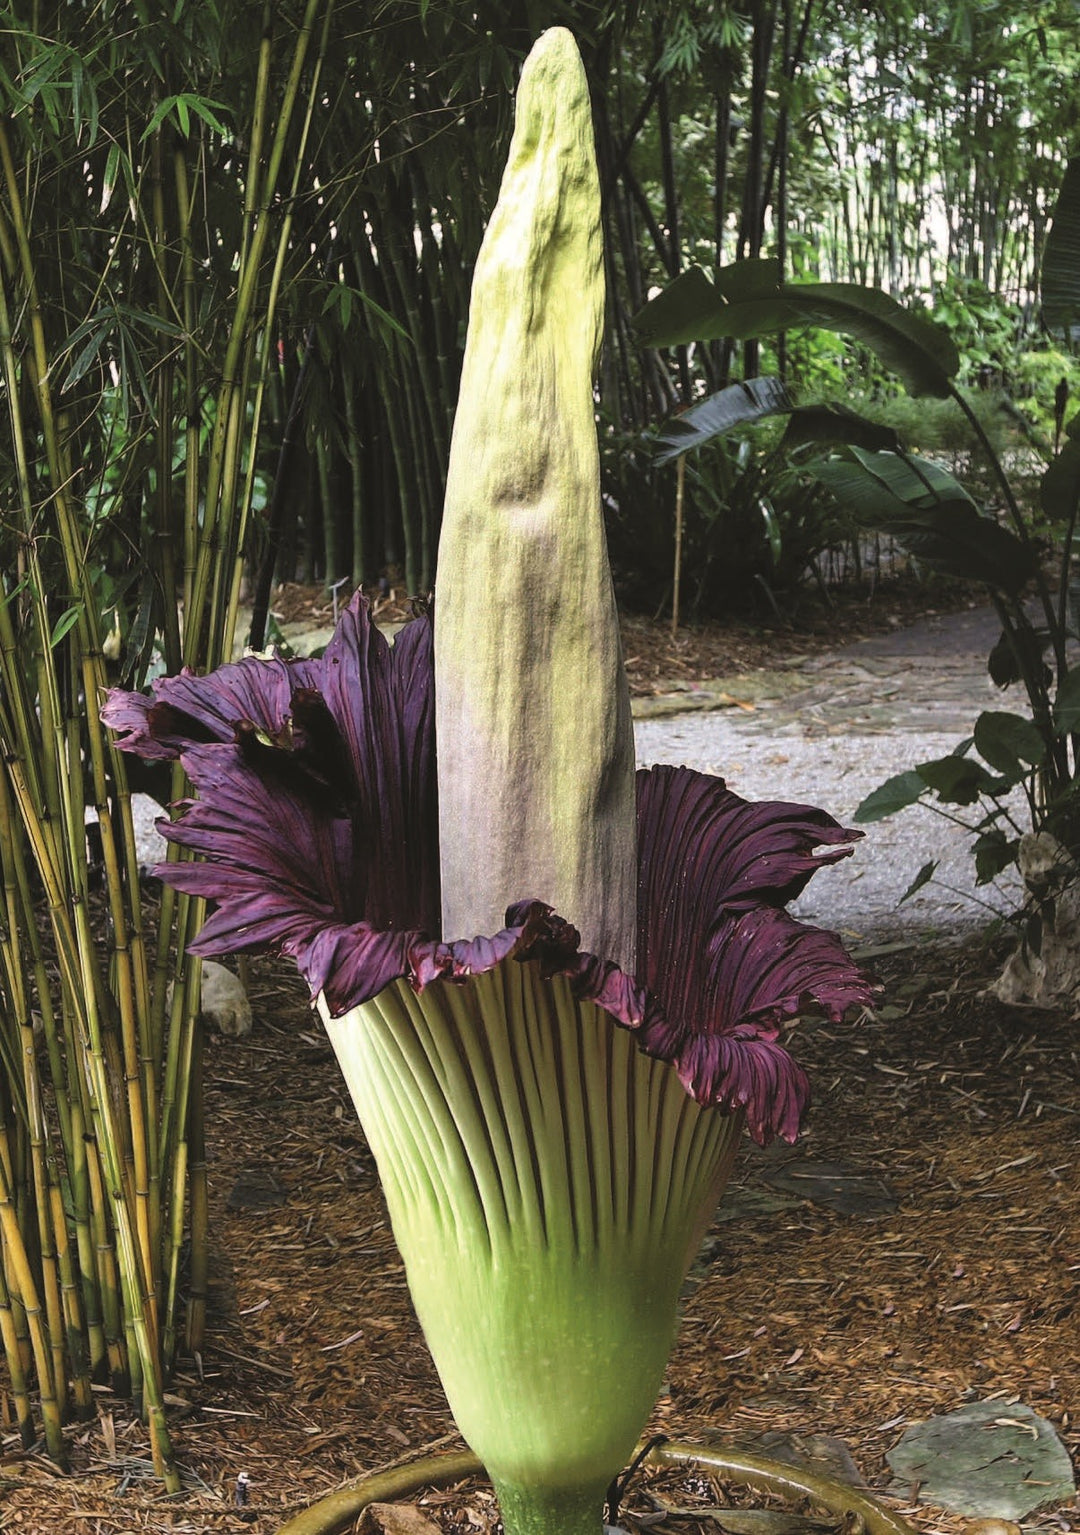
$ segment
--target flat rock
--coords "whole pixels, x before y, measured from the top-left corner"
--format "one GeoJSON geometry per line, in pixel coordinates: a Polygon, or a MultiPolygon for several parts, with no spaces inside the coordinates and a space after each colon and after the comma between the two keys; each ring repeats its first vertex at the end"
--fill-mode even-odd
{"type": "Polygon", "coordinates": [[[916,1486],[918,1500],[969,1517],[1019,1520],[1037,1508],[1069,1502],[1076,1492],[1070,1457],[1052,1425],[1024,1404],[994,1400],[971,1403],[956,1411],[909,1427],[887,1457],[895,1479],[889,1491],[907,1497],[916,1486]]]}
{"type": "Polygon", "coordinates": [[[865,1491],[867,1485],[857,1467],[845,1442],[837,1437],[822,1433],[768,1430],[758,1433],[735,1433],[731,1442],[754,1453],[763,1455],[781,1463],[809,1470],[822,1477],[865,1491]]]}
{"type": "Polygon", "coordinates": [[[796,1159],[762,1173],[762,1179],[773,1187],[844,1214],[871,1218],[892,1213],[900,1202],[897,1195],[883,1177],[843,1163],[796,1159]]]}
{"type": "Polygon", "coordinates": [[[634,719],[659,718],[687,713],[731,709],[752,714],[760,704],[778,702],[805,688],[808,680],[795,671],[763,669],[759,671],[671,685],[669,691],[651,696],[641,696],[631,699],[634,719]]]}

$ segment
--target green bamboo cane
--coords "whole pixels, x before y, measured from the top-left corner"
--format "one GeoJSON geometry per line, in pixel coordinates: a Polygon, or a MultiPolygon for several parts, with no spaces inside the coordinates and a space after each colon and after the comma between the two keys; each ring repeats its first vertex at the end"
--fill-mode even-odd
{"type": "Polygon", "coordinates": [[[21,1348],[10,1297],[4,1273],[4,1265],[0,1263],[0,1337],[2,1341],[21,1444],[25,1450],[31,1447],[36,1438],[31,1401],[24,1368],[21,1348]]]}
{"type": "MultiPolygon", "coordinates": [[[[103,1366],[109,1365],[115,1375],[115,1364],[110,1362],[105,1323],[105,1308],[103,1300],[106,1253],[111,1257],[111,1246],[99,1256],[92,1224],[91,1187],[85,1142],[81,1134],[74,1143],[69,1165],[69,1181],[88,1352],[88,1367],[92,1377],[96,1377],[103,1366]]],[[[76,1117],[80,1128],[83,1122],[81,1105],[70,1112],[74,1129],[76,1117]]]]}
{"type": "Polygon", "coordinates": [[[337,579],[341,566],[340,542],[338,534],[337,510],[332,488],[332,476],[330,460],[331,445],[325,434],[320,434],[315,445],[316,466],[322,515],[324,568],[324,583],[328,590],[337,579]]]}
{"type": "MultiPolygon", "coordinates": [[[[198,546],[200,499],[200,405],[197,383],[198,371],[195,337],[197,309],[196,269],[191,237],[193,194],[189,179],[185,148],[177,147],[173,159],[180,253],[180,273],[184,342],[184,490],[182,595],[185,615],[192,615],[198,546]]],[[[167,654],[169,670],[178,671],[183,654],[178,632],[174,654],[167,654]]],[[[160,1014],[155,993],[155,1019],[163,1015],[163,1001],[160,1014]]]]}
{"type": "MultiPolygon", "coordinates": [[[[154,1353],[155,1326],[152,1308],[149,1317],[143,1303],[151,1305],[153,1297],[143,1284],[144,1263],[132,1225],[129,1190],[125,1186],[121,1153],[123,1135],[112,1109],[103,1033],[98,1007],[101,984],[85,900],[75,902],[74,923],[65,900],[63,857],[33,801],[22,756],[9,754],[8,771],[13,793],[43,881],[64,984],[77,1013],[77,1030],[90,1080],[92,1116],[104,1156],[121,1260],[121,1285],[127,1302],[125,1323],[137,1345],[139,1372],[143,1378],[155,1461],[166,1485],[180,1486],[164,1427],[160,1364],[154,1353]]],[[[55,1390],[50,1386],[50,1411],[55,1411],[55,1390]]],[[[74,819],[68,802],[68,825],[74,819]]],[[[18,1287],[26,1305],[22,1280],[18,1287]]]]}
{"type": "Polygon", "coordinates": [[[204,1031],[201,1021],[197,1026],[191,1072],[189,1139],[192,1251],[189,1280],[189,1297],[186,1322],[186,1343],[190,1352],[198,1357],[204,1349],[209,1275],[208,1254],[209,1209],[205,1133],[203,1082],[204,1031]]]}
{"type": "Polygon", "coordinates": [[[87,1419],[94,1415],[92,1386],[85,1343],[86,1333],[80,1298],[80,1288],[72,1257],[60,1180],[55,1164],[49,1159],[48,1167],[51,1214],[60,1280],[64,1330],[72,1378],[72,1391],[77,1417],[87,1419]]]}
{"type": "Polygon", "coordinates": [[[168,1360],[174,1357],[177,1344],[176,1320],[181,1252],[184,1232],[185,1194],[189,1182],[188,1167],[188,1141],[180,1141],[174,1160],[175,1173],[169,1210],[169,1219],[166,1233],[165,1294],[163,1309],[163,1353],[168,1360]]]}
{"type": "MultiPolygon", "coordinates": [[[[223,633],[221,657],[228,660],[233,654],[248,523],[252,506],[259,437],[267,382],[274,359],[275,321],[293,223],[293,210],[299,195],[306,164],[306,152],[314,112],[319,99],[319,82],[328,47],[334,0],[327,0],[320,39],[313,66],[303,122],[294,161],[293,176],[281,221],[270,282],[261,325],[262,347],[253,402],[251,423],[247,433],[249,445],[247,469],[239,506],[239,515],[228,553],[232,576],[224,613],[221,620],[223,633]]],[[[255,351],[253,344],[248,356],[254,363],[255,351]]]]}
{"type": "Polygon", "coordinates": [[[0,1139],[0,1229],[3,1233],[6,1256],[10,1262],[9,1281],[17,1288],[28,1323],[38,1384],[39,1399],[48,1454],[60,1465],[66,1467],[67,1460],[62,1431],[62,1420],[46,1323],[13,1198],[11,1166],[6,1135],[0,1139]]]}
{"type": "Polygon", "coordinates": [[[407,454],[400,428],[397,409],[384,408],[384,415],[396,472],[399,497],[401,527],[404,551],[405,581],[409,592],[414,593],[419,590],[418,551],[412,500],[410,490],[413,480],[413,465],[407,454]]]}
{"type": "MultiPolygon", "coordinates": [[[[8,936],[1,946],[8,999],[19,997],[21,965],[15,946],[20,930],[26,934],[42,1020],[46,1050],[64,1153],[64,1165],[69,1169],[67,1187],[76,1237],[79,1277],[77,1281],[63,1270],[68,1248],[66,1229],[59,1221],[63,1213],[58,1177],[50,1174],[54,1235],[62,1266],[61,1285],[80,1284],[87,1346],[81,1353],[89,1353],[89,1371],[105,1356],[105,1345],[101,1322],[96,1266],[88,1216],[88,1188],[85,1175],[85,1152],[82,1137],[74,1123],[60,1052],[58,1034],[40,942],[35,925],[24,859],[15,851],[18,831],[6,780],[0,774],[0,866],[4,871],[8,936]]],[[[90,1387],[72,1346],[71,1356],[77,1399],[82,1400],[90,1387]]],[[[66,1059],[77,1059],[72,1042],[68,1042],[66,1059]]],[[[66,1327],[69,1340],[73,1337],[71,1325],[66,1327]]],[[[71,1312],[73,1303],[67,1302],[66,1311],[71,1312]]]]}
{"type": "Polygon", "coordinates": [[[365,527],[365,500],[363,482],[363,450],[356,405],[356,386],[346,364],[342,368],[346,434],[346,453],[350,471],[351,551],[352,584],[354,588],[362,585],[367,572],[365,527]]]}
{"type": "MultiPolygon", "coordinates": [[[[94,786],[94,801],[100,830],[112,929],[112,957],[123,1052],[123,1070],[128,1118],[127,1131],[134,1163],[134,1209],[139,1250],[148,1293],[154,1294],[160,1218],[154,1199],[157,1187],[156,1166],[151,1149],[150,1119],[156,1094],[149,1048],[148,1021],[149,1001],[137,882],[122,879],[106,786],[105,767],[105,732],[100,720],[96,672],[83,656],[86,719],[94,786]],[[124,899],[125,887],[133,892],[130,906],[124,899]]],[[[68,784],[75,786],[80,778],[80,728],[76,718],[69,734],[68,784]]],[[[73,831],[81,839],[85,834],[75,827],[83,798],[80,794],[70,810],[73,831]]],[[[87,914],[83,940],[92,952],[93,942],[87,914]]],[[[124,840],[134,858],[133,830],[124,840]]]]}
{"type": "MultiPolygon", "coordinates": [[[[262,257],[271,226],[270,212],[313,26],[322,0],[307,0],[298,31],[265,176],[261,180],[257,214],[239,272],[236,298],[223,365],[209,459],[202,520],[184,639],[184,658],[190,665],[203,654],[202,637],[215,553],[230,530],[234,506],[235,485],[230,486],[225,463],[236,463],[244,415],[241,395],[241,376],[249,340],[248,329],[262,268],[262,257]]],[[[212,666],[219,658],[220,644],[207,647],[206,660],[212,666]]],[[[267,76],[263,89],[264,98],[269,88],[267,76]]],[[[256,103],[255,114],[262,108],[256,103]]]]}
{"type": "MultiPolygon", "coordinates": [[[[107,1222],[107,1204],[97,1145],[87,1133],[84,1138],[86,1171],[95,1255],[99,1278],[103,1331],[111,1380],[117,1394],[125,1394],[130,1380],[130,1369],[116,1254],[107,1222]]],[[[80,1107],[79,1118],[82,1124],[82,1112],[80,1107]]]]}
{"type": "MultiPolygon", "coordinates": [[[[74,1072],[74,1080],[65,1074],[55,1013],[52,1005],[43,952],[38,936],[24,858],[15,849],[19,832],[6,780],[0,774],[0,862],[14,873],[18,907],[13,899],[8,906],[8,933],[23,932],[26,936],[41,1017],[55,1105],[68,1174],[67,1186],[76,1241],[90,1370],[94,1369],[105,1355],[96,1264],[89,1217],[89,1189],[86,1176],[85,1148],[82,1134],[81,1073],[74,1072]]],[[[73,1033],[66,1030],[63,1059],[74,1062],[78,1059],[73,1033]]],[[[6,957],[9,976],[18,960],[6,957]]],[[[62,1246],[59,1230],[55,1240],[62,1246]]],[[[9,981],[9,996],[14,989],[9,981]]],[[[66,1021],[66,1008],[61,1015],[66,1021]]]]}
{"type": "Polygon", "coordinates": [[[407,274],[403,271],[398,231],[388,230],[380,248],[388,291],[403,311],[414,346],[406,367],[402,358],[403,393],[411,450],[408,456],[410,481],[414,484],[418,503],[419,543],[407,581],[410,592],[427,588],[433,568],[433,547],[444,484],[436,485],[437,471],[433,472],[430,460],[431,433],[425,431],[421,416],[421,399],[426,407],[431,432],[439,433],[438,412],[434,404],[426,359],[428,352],[415,296],[415,267],[407,274]],[[421,398],[417,398],[416,376],[420,378],[421,398]]]}
{"type": "MultiPolygon", "coordinates": [[[[180,1485],[165,1428],[152,1275],[154,1270],[146,1205],[138,1195],[146,1186],[144,1156],[137,1151],[135,1211],[125,1182],[121,1151],[122,1128],[112,1110],[98,1002],[99,978],[85,903],[76,903],[74,929],[64,908],[59,859],[46,857],[45,884],[62,967],[71,998],[80,999],[79,1036],[87,1053],[92,1092],[92,1119],[100,1136],[118,1242],[121,1287],[126,1301],[124,1323],[138,1350],[131,1362],[144,1390],[154,1458],[167,1487],[180,1485]]],[[[71,592],[88,591],[81,543],[66,488],[69,478],[52,406],[43,322],[26,224],[6,130],[0,123],[0,160],[11,211],[11,224],[25,290],[32,346],[27,360],[41,423],[58,533],[71,592]]],[[[105,680],[94,608],[84,602],[79,607],[76,627],[81,656],[95,792],[102,816],[103,844],[112,838],[105,789],[103,732],[96,717],[97,695],[105,680]]],[[[129,1050],[135,1030],[130,958],[126,945],[114,951],[118,972],[122,1030],[129,1050]]],[[[144,1116],[140,1108],[141,1086],[138,1079],[128,1098],[133,1146],[146,1143],[144,1116]]],[[[39,851],[44,844],[24,782],[18,779],[13,786],[31,841],[38,832],[39,851]]],[[[112,910],[118,933],[126,936],[127,927],[121,892],[112,892],[112,910]]]]}
{"type": "MultiPolygon", "coordinates": [[[[157,487],[155,500],[157,527],[153,549],[158,558],[161,588],[166,597],[163,606],[164,653],[174,670],[179,668],[180,656],[179,616],[174,596],[177,591],[176,551],[176,520],[173,513],[173,460],[174,438],[173,394],[176,370],[170,358],[158,358],[155,389],[157,411],[156,434],[157,487]]],[[[165,267],[167,238],[166,229],[162,136],[160,132],[153,136],[151,147],[151,176],[153,224],[152,248],[157,279],[157,309],[162,320],[172,320],[174,313],[165,267]]],[[[190,351],[191,337],[185,327],[185,349],[190,351]]]]}
{"type": "Polygon", "coordinates": [[[421,232],[425,286],[433,324],[435,348],[435,362],[439,380],[437,409],[433,403],[433,427],[437,435],[439,464],[447,462],[449,437],[452,427],[457,388],[457,370],[451,360],[457,331],[457,318],[448,314],[447,296],[451,289],[444,270],[444,256],[432,228],[432,202],[421,164],[417,161],[413,167],[418,226],[421,232]]]}
{"type": "Polygon", "coordinates": [[[51,1359],[51,1374],[57,1414],[63,1419],[66,1408],[65,1328],[57,1258],[52,1223],[51,1196],[46,1166],[45,1147],[45,1132],[32,1023],[27,1011],[25,997],[16,1001],[20,1011],[20,1026],[34,1212],[36,1219],[38,1243],[37,1257],[39,1281],[51,1359]]]}

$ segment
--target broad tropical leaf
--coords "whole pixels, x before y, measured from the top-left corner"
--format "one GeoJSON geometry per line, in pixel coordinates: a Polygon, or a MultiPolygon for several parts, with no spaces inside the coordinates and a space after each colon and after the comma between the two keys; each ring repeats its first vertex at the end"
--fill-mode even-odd
{"type": "Polygon", "coordinates": [[[1016,784],[1026,778],[1031,770],[1042,763],[1046,754],[1046,745],[1040,733],[1031,720],[1007,711],[984,711],[977,719],[974,729],[974,746],[986,763],[1016,784]]]}
{"type": "Polygon", "coordinates": [[[903,450],[899,436],[893,428],[871,421],[842,405],[821,403],[793,408],[780,445],[788,452],[807,446],[820,448],[841,445],[857,446],[872,451],[885,451],[900,454],[903,450]]]}
{"type": "Polygon", "coordinates": [[[856,823],[867,824],[883,819],[917,802],[926,791],[927,785],[919,773],[913,769],[892,776],[864,798],[855,811],[853,819],[856,823]]]}
{"type": "Polygon", "coordinates": [[[868,346],[885,366],[898,375],[911,395],[949,396],[951,378],[959,368],[959,354],[949,334],[935,322],[911,313],[882,291],[847,283],[771,285],[776,273],[775,264],[754,262],[745,273],[741,262],[723,271],[714,285],[700,268],[690,268],[639,313],[634,323],[642,342],[651,346],[668,346],[722,338],[749,339],[803,326],[815,326],[848,335],[868,346]]]}
{"type": "Polygon", "coordinates": [[[1019,838],[1009,839],[1001,828],[993,828],[980,834],[973,847],[976,865],[976,885],[983,885],[990,882],[1011,865],[1015,863],[1019,846],[1019,838]]]}
{"type": "Polygon", "coordinates": [[[1080,156],[1068,163],[1051,224],[1045,243],[1041,270],[1042,318],[1051,332],[1068,340],[1080,338],[1080,156]]]}
{"type": "Polygon", "coordinates": [[[932,879],[938,865],[938,860],[932,860],[922,865],[915,877],[901,896],[897,904],[902,904],[916,893],[932,879]]]}
{"type": "Polygon", "coordinates": [[[1074,666],[1068,672],[1058,687],[1054,705],[1056,726],[1061,735],[1073,732],[1080,728],[1080,666],[1074,666]]]}
{"type": "Polygon", "coordinates": [[[1080,440],[1070,434],[1060,452],[1047,469],[1040,484],[1040,501],[1045,514],[1053,520],[1067,522],[1075,513],[1080,495],[1080,440]]]}
{"type": "Polygon", "coordinates": [[[739,425],[792,410],[793,404],[782,381],[772,377],[763,377],[734,384],[715,393],[662,425],[657,438],[656,463],[662,466],[690,450],[704,445],[739,425]]]}
{"type": "Polygon", "coordinates": [[[1009,595],[1015,595],[1035,571],[1035,552],[1008,529],[980,513],[972,498],[952,476],[935,464],[891,453],[869,453],[854,447],[842,455],[813,461],[807,467],[861,524],[893,535],[924,564],[953,576],[980,581],[1009,595]]]}
{"type": "Polygon", "coordinates": [[[981,764],[970,758],[953,753],[943,758],[919,764],[916,770],[927,786],[933,790],[942,802],[964,806],[975,804],[982,794],[992,796],[1007,790],[1012,786],[1007,780],[993,777],[981,764]]]}

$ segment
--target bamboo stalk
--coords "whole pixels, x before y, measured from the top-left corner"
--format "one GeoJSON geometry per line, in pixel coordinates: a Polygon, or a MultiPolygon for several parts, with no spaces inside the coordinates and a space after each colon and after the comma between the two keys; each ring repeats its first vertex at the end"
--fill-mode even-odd
{"type": "Polygon", "coordinates": [[[677,469],[675,511],[675,534],[673,568],[671,635],[672,641],[677,638],[680,615],[680,595],[684,522],[685,454],[677,459],[677,469]]]}
{"type": "Polygon", "coordinates": [[[66,1466],[67,1458],[62,1433],[61,1405],[58,1400],[53,1363],[43,1311],[13,1200],[7,1151],[7,1137],[0,1138],[0,1228],[3,1232],[6,1257],[10,1262],[9,1279],[17,1288],[27,1320],[38,1382],[38,1392],[48,1453],[60,1466],[66,1466]]]}
{"type": "Polygon", "coordinates": [[[0,1336],[2,1340],[21,1443],[24,1449],[30,1448],[35,1440],[36,1434],[21,1345],[5,1274],[5,1265],[0,1262],[0,1336]]]}
{"type": "Polygon", "coordinates": [[[189,1284],[189,1300],[186,1324],[186,1343],[190,1352],[199,1358],[204,1347],[209,1274],[208,1251],[209,1204],[205,1136],[203,1086],[203,1057],[204,1035],[203,1028],[200,1022],[196,1027],[195,1046],[192,1060],[189,1123],[190,1187],[192,1250],[189,1284]]]}
{"type": "MultiPolygon", "coordinates": [[[[283,94],[267,168],[261,180],[258,211],[239,271],[236,300],[224,360],[208,468],[201,531],[198,545],[185,640],[185,658],[190,664],[201,655],[205,605],[209,597],[214,551],[227,546],[235,507],[236,484],[227,471],[238,463],[239,439],[244,424],[240,385],[245,362],[250,362],[249,322],[262,270],[262,256],[271,228],[270,209],[276,188],[311,34],[322,0],[307,0],[297,32],[289,75],[283,94]]],[[[210,665],[220,659],[213,644],[206,653],[210,665]]]]}

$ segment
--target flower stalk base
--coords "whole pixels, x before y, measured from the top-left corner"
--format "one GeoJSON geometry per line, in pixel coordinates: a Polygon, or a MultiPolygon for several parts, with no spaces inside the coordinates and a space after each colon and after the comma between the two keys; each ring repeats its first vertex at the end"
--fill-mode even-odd
{"type": "MultiPolygon", "coordinates": [[[[492,1479],[506,1535],[602,1535],[604,1502],[607,1486],[568,1490],[531,1487],[526,1488],[492,1479]]],[[[617,1383],[612,1381],[612,1388],[617,1390],[617,1383]]]]}

